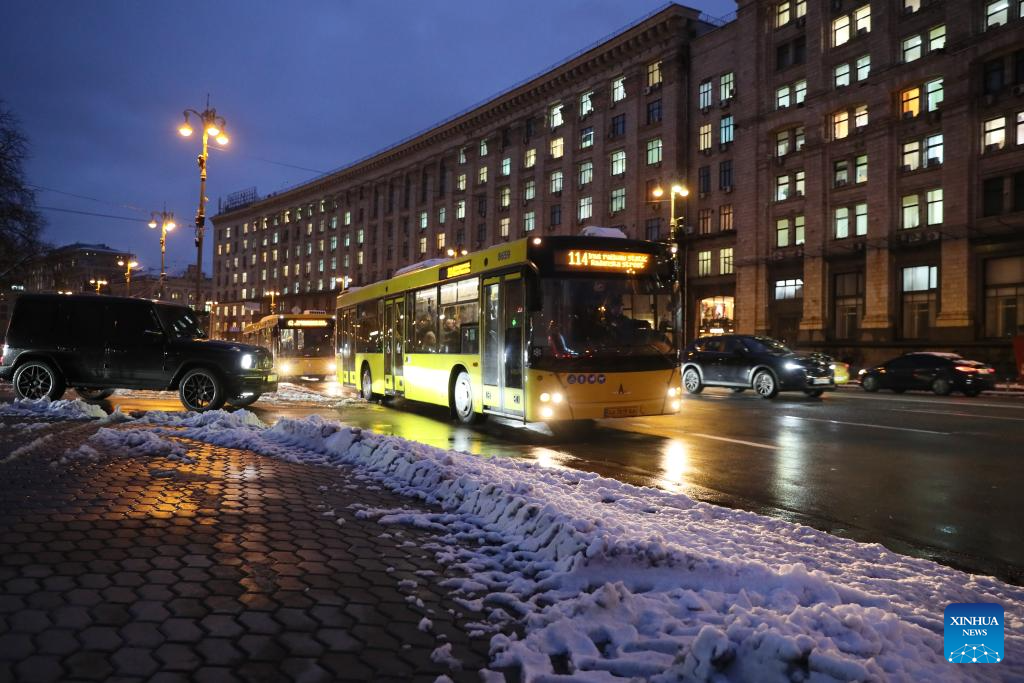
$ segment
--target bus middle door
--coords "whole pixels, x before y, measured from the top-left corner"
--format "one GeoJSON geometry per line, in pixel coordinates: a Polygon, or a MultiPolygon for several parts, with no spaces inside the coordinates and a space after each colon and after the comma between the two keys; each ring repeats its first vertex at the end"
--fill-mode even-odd
{"type": "Polygon", "coordinates": [[[385,306],[384,366],[385,391],[390,394],[404,393],[403,355],[404,351],[404,315],[405,301],[401,298],[387,300],[385,306]]]}
{"type": "Polygon", "coordinates": [[[483,314],[484,332],[482,336],[483,354],[483,407],[487,409],[524,416],[524,355],[525,314],[524,283],[520,274],[516,273],[499,278],[489,278],[484,281],[483,296],[483,314]]]}

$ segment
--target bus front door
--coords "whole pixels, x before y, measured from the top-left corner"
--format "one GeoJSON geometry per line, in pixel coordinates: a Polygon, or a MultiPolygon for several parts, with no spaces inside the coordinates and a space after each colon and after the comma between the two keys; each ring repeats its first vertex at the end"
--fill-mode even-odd
{"type": "Polygon", "coordinates": [[[525,303],[522,278],[520,274],[513,274],[499,278],[491,278],[484,281],[483,301],[484,331],[482,340],[483,348],[483,405],[485,409],[524,416],[524,351],[525,303]]]}
{"type": "Polygon", "coordinates": [[[400,298],[386,301],[385,306],[384,366],[384,378],[385,390],[387,394],[404,393],[403,353],[404,349],[404,300],[400,298]]]}

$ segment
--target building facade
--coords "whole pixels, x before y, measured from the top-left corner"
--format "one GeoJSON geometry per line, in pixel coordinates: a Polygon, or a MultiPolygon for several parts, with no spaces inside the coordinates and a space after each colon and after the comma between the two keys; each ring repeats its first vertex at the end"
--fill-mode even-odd
{"type": "Polygon", "coordinates": [[[194,306],[195,297],[196,265],[188,265],[183,273],[168,274],[165,281],[163,296],[160,295],[160,272],[148,271],[132,272],[130,290],[123,267],[117,282],[111,284],[109,293],[120,296],[131,296],[165,301],[171,303],[187,305],[201,311],[208,311],[212,306],[213,296],[212,279],[207,277],[203,278],[200,290],[200,306],[194,306]]]}
{"type": "Polygon", "coordinates": [[[28,266],[23,290],[33,292],[91,292],[110,293],[110,286],[123,281],[124,269],[117,263],[131,261],[132,253],[115,249],[103,244],[74,243],[52,249],[28,266]]]}
{"type": "Polygon", "coordinates": [[[271,290],[284,310],[331,309],[340,277],[358,285],[387,277],[401,266],[463,248],[472,250],[527,234],[573,234],[586,224],[617,226],[635,238],[668,239],[668,202],[652,200],[653,187],[681,181],[691,193],[679,206],[687,336],[728,331],[767,334],[863,365],[908,349],[945,348],[1009,365],[1012,336],[1024,330],[1024,7],[1020,0],[740,0],[735,19],[719,23],[674,4],[540,76],[380,154],[299,186],[215,216],[214,294],[220,337],[240,326],[231,311],[267,311],[271,290]]]}

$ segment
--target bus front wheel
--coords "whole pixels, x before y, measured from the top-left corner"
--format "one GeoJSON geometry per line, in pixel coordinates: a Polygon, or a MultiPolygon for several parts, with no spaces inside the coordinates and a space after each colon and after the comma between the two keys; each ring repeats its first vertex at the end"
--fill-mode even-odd
{"type": "Polygon", "coordinates": [[[474,411],[472,385],[469,373],[463,370],[458,373],[452,386],[450,401],[452,412],[461,424],[471,424],[477,422],[479,417],[474,411]]]}
{"type": "Polygon", "coordinates": [[[369,367],[364,367],[363,369],[361,383],[361,397],[367,401],[371,401],[373,399],[372,384],[372,376],[369,367]]]}

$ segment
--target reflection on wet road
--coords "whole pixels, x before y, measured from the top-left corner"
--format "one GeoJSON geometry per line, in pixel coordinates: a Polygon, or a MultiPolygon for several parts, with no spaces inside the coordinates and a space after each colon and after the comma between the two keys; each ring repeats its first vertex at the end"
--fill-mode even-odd
{"type": "MultiPolygon", "coordinates": [[[[980,398],[870,395],[851,388],[816,400],[788,393],[769,403],[752,395],[713,391],[685,399],[681,415],[604,421],[574,435],[557,438],[542,430],[491,421],[476,429],[451,424],[446,410],[422,405],[346,403],[340,406],[300,404],[255,404],[252,409],[265,421],[316,414],[378,432],[481,455],[525,458],[547,466],[583,469],[636,485],[660,487],[698,499],[780,517],[856,539],[883,543],[892,549],[1024,583],[1024,547],[1016,524],[1024,512],[1019,489],[1024,473],[1020,452],[1024,452],[1024,400],[984,395],[980,398]]],[[[180,410],[174,397],[128,396],[112,398],[126,410],[180,410]]]]}

